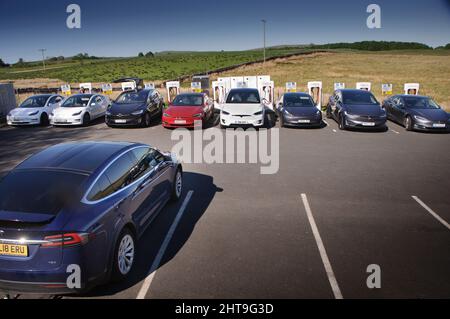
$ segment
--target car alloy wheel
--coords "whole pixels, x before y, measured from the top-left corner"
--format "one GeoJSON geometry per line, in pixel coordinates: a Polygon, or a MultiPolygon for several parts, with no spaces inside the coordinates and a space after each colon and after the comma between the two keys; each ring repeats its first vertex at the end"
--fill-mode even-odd
{"type": "Polygon", "coordinates": [[[151,121],[149,113],[145,113],[144,118],[144,125],[145,127],[149,127],[151,123],[151,121]]]}
{"type": "Polygon", "coordinates": [[[180,199],[182,194],[183,181],[182,180],[182,173],[180,169],[178,169],[176,174],[175,177],[172,195],[172,201],[176,201],[180,199]]]}
{"type": "Polygon", "coordinates": [[[412,131],[412,120],[410,116],[408,116],[405,118],[405,122],[404,125],[407,131],[412,131]]]}
{"type": "Polygon", "coordinates": [[[88,126],[90,122],[90,117],[88,113],[85,113],[83,117],[82,124],[84,126],[88,126]]]}
{"type": "Polygon", "coordinates": [[[346,128],[345,121],[345,117],[342,113],[339,118],[339,129],[341,130],[345,130],[346,128]]]}
{"type": "Polygon", "coordinates": [[[121,275],[126,276],[131,270],[133,265],[135,253],[134,241],[133,237],[129,234],[125,234],[120,241],[119,248],[117,256],[117,260],[118,270],[120,271],[121,275]]]}

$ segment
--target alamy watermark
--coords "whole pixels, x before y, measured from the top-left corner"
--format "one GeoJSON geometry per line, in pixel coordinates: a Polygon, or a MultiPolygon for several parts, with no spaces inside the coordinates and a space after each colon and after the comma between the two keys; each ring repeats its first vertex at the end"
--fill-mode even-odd
{"type": "Polygon", "coordinates": [[[376,4],[370,4],[367,8],[367,13],[371,13],[370,14],[367,19],[366,23],[368,28],[371,29],[379,29],[382,27],[381,24],[381,9],[380,5],[376,4]]]}
{"type": "Polygon", "coordinates": [[[173,146],[172,151],[182,163],[193,164],[260,164],[260,173],[263,175],[272,175],[278,173],[280,161],[279,148],[279,128],[272,128],[271,130],[263,129],[256,130],[252,128],[245,130],[241,128],[221,130],[217,128],[213,128],[205,130],[198,128],[191,130],[180,128],[173,131],[171,135],[171,140],[177,143],[173,146]]]}
{"type": "Polygon", "coordinates": [[[69,14],[66,20],[66,24],[67,28],[72,29],[80,29],[81,27],[81,7],[77,4],[69,4],[66,9],[66,13],[70,13],[69,14]]]}

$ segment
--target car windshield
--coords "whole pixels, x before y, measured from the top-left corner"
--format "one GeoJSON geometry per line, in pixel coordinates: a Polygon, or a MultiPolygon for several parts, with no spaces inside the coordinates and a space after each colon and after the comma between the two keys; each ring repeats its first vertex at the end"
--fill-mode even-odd
{"type": "Polygon", "coordinates": [[[343,95],[343,103],[349,105],[379,105],[378,101],[376,99],[373,95],[372,93],[365,91],[361,90],[361,92],[344,92],[343,95]]]}
{"type": "Polygon", "coordinates": [[[48,97],[49,96],[34,96],[25,100],[20,106],[22,108],[35,108],[44,107],[47,101],[48,97]]]}
{"type": "Polygon", "coordinates": [[[311,97],[304,95],[288,95],[284,97],[284,106],[287,107],[315,107],[314,103],[311,97]]]}
{"type": "Polygon", "coordinates": [[[80,185],[88,178],[84,175],[66,172],[43,170],[20,170],[14,171],[7,175],[0,183],[0,210],[6,211],[26,213],[48,214],[55,215],[64,207],[74,200],[79,200],[81,196],[80,192],[80,185]]]}
{"type": "Polygon", "coordinates": [[[115,103],[118,104],[128,104],[145,103],[147,99],[148,95],[148,91],[141,91],[137,92],[133,91],[134,92],[126,92],[121,94],[117,99],[115,103]]]}
{"type": "Polygon", "coordinates": [[[61,106],[64,107],[87,107],[90,100],[92,96],[88,95],[75,95],[77,96],[72,96],[67,99],[61,106]]]}
{"type": "Polygon", "coordinates": [[[405,105],[407,108],[416,109],[438,109],[440,108],[437,103],[432,100],[432,99],[425,97],[405,97],[404,99],[405,105]]]}
{"type": "Polygon", "coordinates": [[[173,100],[172,105],[175,106],[202,106],[203,104],[203,96],[198,94],[197,95],[187,94],[181,94],[183,95],[179,95],[173,100]]]}
{"type": "Polygon", "coordinates": [[[229,94],[226,103],[233,104],[260,104],[260,99],[259,94],[257,90],[231,90],[229,94]]]}

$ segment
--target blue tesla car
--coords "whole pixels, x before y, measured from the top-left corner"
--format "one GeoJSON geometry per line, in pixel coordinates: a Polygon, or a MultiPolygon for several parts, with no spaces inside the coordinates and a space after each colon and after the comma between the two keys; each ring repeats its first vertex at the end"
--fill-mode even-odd
{"type": "Polygon", "coordinates": [[[155,217],[170,200],[178,200],[182,193],[182,168],[174,156],[143,144],[104,142],[84,142],[56,145],[30,157],[5,176],[0,182],[0,290],[10,293],[17,292],[63,294],[84,291],[111,279],[122,280],[128,276],[132,268],[136,253],[136,242],[155,217]],[[80,286],[72,276],[78,268],[80,286]]]}

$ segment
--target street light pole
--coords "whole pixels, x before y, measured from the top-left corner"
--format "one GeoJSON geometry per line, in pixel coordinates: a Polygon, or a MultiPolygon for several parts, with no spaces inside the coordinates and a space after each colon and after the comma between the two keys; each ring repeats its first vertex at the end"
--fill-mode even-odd
{"type": "Polygon", "coordinates": [[[41,51],[42,55],[43,69],[45,72],[45,53],[46,49],[40,49],[37,51],[41,51]]]}
{"type": "Polygon", "coordinates": [[[264,43],[263,48],[264,46],[263,53],[264,58],[263,60],[265,65],[266,59],[266,22],[268,22],[264,19],[260,21],[263,23],[263,45],[264,43]]]}

